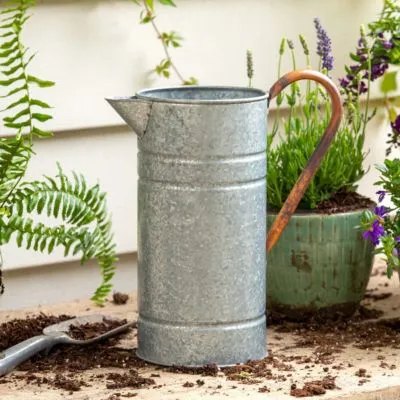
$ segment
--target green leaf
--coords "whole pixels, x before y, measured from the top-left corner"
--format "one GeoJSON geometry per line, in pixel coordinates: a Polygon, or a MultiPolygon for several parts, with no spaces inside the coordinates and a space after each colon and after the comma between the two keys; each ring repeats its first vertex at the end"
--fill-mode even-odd
{"type": "Polygon", "coordinates": [[[27,81],[30,83],[34,83],[38,85],[38,86],[42,88],[54,86],[55,83],[51,81],[42,80],[38,78],[31,75],[28,75],[28,77],[27,81]]]}
{"type": "Polygon", "coordinates": [[[397,115],[396,109],[395,109],[392,107],[391,106],[388,110],[389,114],[389,120],[392,122],[396,121],[397,115]]]}
{"type": "Polygon", "coordinates": [[[158,0],[159,2],[160,3],[164,5],[166,5],[176,7],[175,3],[171,0],[158,0]]]}
{"type": "Polygon", "coordinates": [[[17,43],[18,43],[18,38],[16,37],[11,40],[7,42],[3,43],[0,45],[0,49],[7,50],[5,49],[9,49],[17,43]]]}
{"type": "Polygon", "coordinates": [[[3,110],[0,111],[3,111],[9,110],[11,109],[22,104],[28,103],[29,101],[29,97],[26,95],[24,95],[24,96],[20,98],[14,102],[12,103],[3,110]]]}
{"type": "Polygon", "coordinates": [[[30,113],[30,109],[28,108],[23,110],[22,110],[15,115],[11,117],[7,117],[3,118],[3,121],[6,122],[14,122],[19,119],[19,118],[23,116],[31,114],[30,113]]]}
{"type": "Polygon", "coordinates": [[[152,0],[145,0],[146,3],[149,8],[153,13],[154,10],[154,1],[152,0]]]}
{"type": "Polygon", "coordinates": [[[47,114],[37,113],[33,113],[32,115],[32,119],[39,120],[37,121],[44,122],[53,118],[53,117],[47,114]]]}
{"type": "Polygon", "coordinates": [[[6,94],[7,95],[0,96],[0,98],[7,98],[21,91],[29,89],[28,88],[28,87],[25,83],[24,85],[17,88],[13,89],[6,94]]]}
{"type": "Polygon", "coordinates": [[[381,82],[380,88],[383,93],[386,93],[397,90],[398,86],[397,85],[397,71],[392,71],[384,74],[384,75],[381,82]]]}
{"type": "Polygon", "coordinates": [[[13,74],[17,71],[21,69],[23,67],[22,64],[19,64],[9,69],[2,72],[4,75],[9,76],[13,74]]]}
{"type": "Polygon", "coordinates": [[[30,101],[30,105],[33,105],[38,106],[42,108],[50,108],[52,107],[48,104],[39,100],[35,99],[31,99],[30,101]]]}
{"type": "Polygon", "coordinates": [[[40,138],[46,138],[54,136],[52,135],[54,134],[50,131],[45,131],[40,129],[36,127],[33,127],[32,131],[33,132],[31,133],[40,138]]]}
{"type": "Polygon", "coordinates": [[[11,31],[5,33],[1,35],[0,36],[0,37],[4,37],[3,38],[11,36],[15,36],[15,33],[11,31]]]}
{"type": "Polygon", "coordinates": [[[24,74],[23,73],[18,76],[10,79],[8,80],[0,80],[0,85],[3,86],[8,86],[16,82],[25,78],[24,74]]]}
{"type": "Polygon", "coordinates": [[[14,47],[9,49],[2,52],[0,52],[0,58],[5,58],[7,57],[13,53],[18,51],[19,50],[18,46],[16,46],[14,47]]]}

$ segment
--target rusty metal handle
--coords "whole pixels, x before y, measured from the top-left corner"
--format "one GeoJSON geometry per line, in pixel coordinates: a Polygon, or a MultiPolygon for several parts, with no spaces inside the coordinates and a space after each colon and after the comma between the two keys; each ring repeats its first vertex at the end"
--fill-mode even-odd
{"type": "Polygon", "coordinates": [[[321,84],[327,91],[331,99],[332,111],[332,115],[329,124],[308,163],[296,182],[273,224],[268,234],[266,247],[268,253],[276,243],[296,209],[308,186],[313,178],[321,163],[322,159],[329,147],[339,127],[343,112],[341,102],[339,91],[333,82],[325,75],[319,72],[310,70],[291,71],[283,76],[270,88],[268,101],[277,96],[282,90],[293,82],[306,79],[315,81],[321,84]]]}

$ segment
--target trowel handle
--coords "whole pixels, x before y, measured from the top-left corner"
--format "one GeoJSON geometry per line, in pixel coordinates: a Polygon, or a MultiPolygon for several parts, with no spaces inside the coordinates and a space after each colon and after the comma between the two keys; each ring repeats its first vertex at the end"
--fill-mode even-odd
{"type": "Polygon", "coordinates": [[[39,336],[36,336],[17,344],[6,350],[0,353],[0,376],[5,375],[17,366],[39,352],[43,350],[49,349],[56,343],[60,342],[59,338],[54,337],[50,336],[43,335],[39,336]]]}
{"type": "Polygon", "coordinates": [[[295,185],[292,189],[282,208],[276,218],[268,234],[266,247],[268,253],[278,240],[298,205],[320,165],[323,157],[328,149],[339,127],[343,113],[339,91],[330,78],[320,72],[309,70],[291,71],[283,76],[271,87],[269,94],[269,101],[275,97],[286,87],[292,83],[301,80],[313,80],[321,84],[327,91],[331,99],[332,111],[331,119],[317,147],[304,170],[299,177],[295,185]]]}

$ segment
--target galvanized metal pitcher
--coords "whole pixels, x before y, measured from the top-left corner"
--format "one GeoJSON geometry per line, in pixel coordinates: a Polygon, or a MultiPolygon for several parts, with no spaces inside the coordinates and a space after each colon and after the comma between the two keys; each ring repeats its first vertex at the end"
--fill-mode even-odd
{"type": "Polygon", "coordinates": [[[331,96],[333,109],[332,119],[317,149],[289,197],[269,234],[267,248],[271,248],[277,240],[302,197],[337,129],[341,119],[341,104],[338,92],[333,83],[322,74],[307,70],[291,72],[282,77],[272,88],[268,94],[261,90],[248,88],[195,86],[145,90],[138,92],[136,96],[106,99],[138,136],[138,169],[139,173],[138,204],[138,357],[156,364],[196,366],[207,364],[230,365],[264,357],[266,353],[266,329],[265,312],[266,290],[265,280],[266,236],[266,121],[268,102],[290,83],[302,79],[311,79],[320,82],[331,96]]]}

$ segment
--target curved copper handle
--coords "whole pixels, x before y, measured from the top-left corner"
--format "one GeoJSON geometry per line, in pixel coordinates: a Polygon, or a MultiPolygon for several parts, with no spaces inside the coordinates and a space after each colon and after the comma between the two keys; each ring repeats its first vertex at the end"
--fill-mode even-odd
{"type": "Polygon", "coordinates": [[[341,118],[343,113],[339,91],[332,81],[325,75],[319,72],[310,70],[303,70],[299,71],[292,71],[282,76],[270,89],[268,101],[275,97],[287,86],[296,81],[306,79],[314,80],[322,85],[327,91],[331,99],[332,107],[332,114],[331,119],[317,147],[304,170],[302,172],[281,209],[268,234],[266,247],[268,253],[276,243],[296,209],[308,186],[320,165],[323,157],[328,149],[335,135],[340,124],[341,118]]]}

